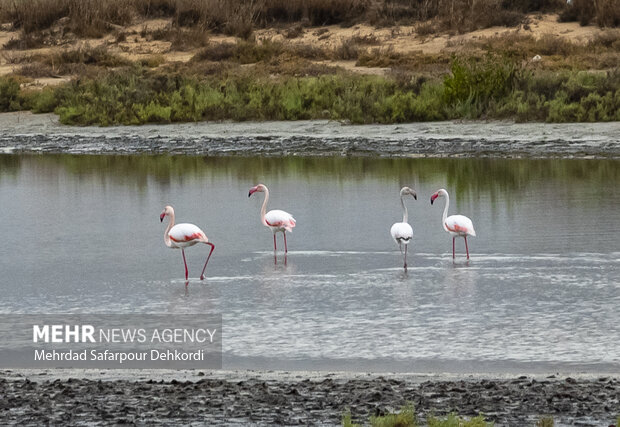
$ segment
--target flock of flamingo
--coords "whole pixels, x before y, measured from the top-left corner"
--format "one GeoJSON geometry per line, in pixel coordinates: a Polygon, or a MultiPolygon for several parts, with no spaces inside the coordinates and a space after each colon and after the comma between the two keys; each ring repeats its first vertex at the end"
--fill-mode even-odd
{"type": "MultiPolygon", "coordinates": [[[[210,258],[215,248],[214,244],[209,241],[205,233],[196,225],[188,223],[175,224],[175,216],[173,207],[168,205],[164,209],[160,216],[160,221],[163,221],[165,217],[169,217],[168,225],[164,233],[164,241],[167,247],[175,249],[181,249],[185,268],[185,279],[188,280],[188,269],[184,249],[202,243],[210,246],[210,250],[201,273],[200,279],[204,281],[204,273],[210,258]]],[[[290,213],[280,210],[272,210],[266,213],[266,208],[269,197],[269,190],[263,183],[250,188],[248,197],[257,192],[263,192],[265,195],[260,214],[262,224],[273,231],[274,252],[277,251],[276,233],[282,232],[286,254],[288,252],[286,236],[286,231],[291,232],[297,222],[290,213]]],[[[432,206],[437,198],[444,197],[446,201],[442,218],[443,229],[452,236],[453,244],[453,260],[455,256],[455,237],[464,237],[467,256],[469,260],[467,236],[476,236],[472,221],[468,217],[461,215],[447,215],[449,206],[449,195],[445,189],[441,189],[431,195],[430,201],[432,206]]],[[[413,230],[408,221],[408,213],[404,198],[409,195],[417,200],[417,193],[409,187],[403,187],[400,191],[400,198],[403,211],[403,220],[392,225],[390,232],[393,239],[398,244],[404,259],[404,269],[407,269],[407,247],[413,237],[413,230]]]]}

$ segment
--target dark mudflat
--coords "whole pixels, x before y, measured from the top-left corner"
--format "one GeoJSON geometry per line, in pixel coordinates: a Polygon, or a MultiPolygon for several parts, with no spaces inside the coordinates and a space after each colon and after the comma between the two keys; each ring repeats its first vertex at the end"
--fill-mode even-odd
{"type": "Polygon", "coordinates": [[[60,125],[55,115],[33,115],[29,113],[9,113],[0,115],[0,153],[60,153],[83,154],[161,154],[215,156],[256,156],[267,157],[294,156],[362,156],[395,158],[402,157],[441,157],[620,158],[620,122],[562,124],[494,122],[435,122],[392,125],[344,125],[338,122],[318,121],[218,123],[209,122],[156,125],[101,127],[73,127],[60,125]]]}
{"type": "Polygon", "coordinates": [[[542,416],[553,416],[557,425],[614,425],[620,412],[620,380],[613,378],[584,379],[562,378],[535,379],[526,377],[499,380],[483,379],[418,381],[376,377],[367,380],[358,378],[351,379],[323,377],[278,380],[261,378],[227,379],[203,377],[197,381],[161,380],[128,381],[124,380],[62,379],[0,379],[0,424],[25,424],[102,425],[127,423],[202,424],[339,424],[343,413],[349,408],[355,420],[367,421],[369,416],[394,410],[411,401],[420,415],[433,411],[438,415],[454,411],[465,416],[483,414],[497,425],[533,425],[542,416]]]}

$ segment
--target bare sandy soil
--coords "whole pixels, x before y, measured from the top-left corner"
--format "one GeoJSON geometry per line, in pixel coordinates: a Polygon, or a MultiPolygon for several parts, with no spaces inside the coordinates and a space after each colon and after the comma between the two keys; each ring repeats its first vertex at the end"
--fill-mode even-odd
{"type": "Polygon", "coordinates": [[[310,44],[318,46],[334,47],[356,36],[374,36],[379,42],[376,47],[390,48],[398,52],[420,52],[428,54],[435,54],[447,50],[455,50],[464,42],[509,33],[519,33],[531,34],[538,38],[546,34],[557,35],[568,40],[579,43],[585,43],[603,30],[593,26],[580,26],[577,22],[563,23],[557,22],[558,18],[556,14],[538,15],[528,16],[529,23],[515,28],[493,27],[464,34],[454,35],[443,33],[427,36],[418,35],[417,26],[404,26],[384,28],[377,28],[366,25],[359,25],[349,28],[343,28],[336,26],[307,29],[302,36],[294,39],[286,39],[282,32],[274,29],[260,30],[256,32],[258,38],[285,41],[292,43],[310,44]]]}
{"type": "MultiPolygon", "coordinates": [[[[576,43],[585,43],[601,32],[600,28],[593,26],[581,26],[576,22],[566,23],[557,22],[557,15],[551,14],[545,15],[535,14],[528,16],[527,23],[515,28],[495,27],[463,34],[452,34],[444,33],[422,36],[417,31],[418,26],[405,26],[378,28],[367,25],[358,25],[348,28],[332,26],[305,28],[297,38],[286,38],[287,29],[262,29],[255,32],[256,40],[286,41],[286,43],[308,45],[329,49],[333,49],[356,38],[367,38],[367,48],[391,49],[396,52],[433,54],[457,52],[463,44],[471,41],[508,33],[530,34],[538,38],[548,34],[556,35],[576,43]]],[[[114,53],[131,60],[138,60],[158,56],[163,63],[188,62],[199,49],[180,51],[172,49],[171,42],[153,39],[140,35],[170,26],[170,19],[154,19],[138,22],[122,30],[127,35],[124,41],[117,41],[113,33],[101,39],[66,39],[58,41],[57,45],[38,49],[20,50],[0,49],[0,75],[9,74],[20,68],[22,59],[40,55],[46,55],[66,49],[73,49],[87,45],[93,47],[104,45],[114,53]]],[[[316,61],[323,64],[341,67],[351,71],[367,74],[382,74],[390,69],[384,68],[373,68],[356,66],[356,61],[316,61]]],[[[18,32],[9,30],[10,26],[5,24],[0,27],[0,46],[20,36],[18,32]]],[[[65,76],[56,78],[38,78],[30,85],[41,86],[65,83],[72,76],[65,76]]],[[[209,43],[235,42],[236,38],[220,35],[210,35],[209,43]]]]}

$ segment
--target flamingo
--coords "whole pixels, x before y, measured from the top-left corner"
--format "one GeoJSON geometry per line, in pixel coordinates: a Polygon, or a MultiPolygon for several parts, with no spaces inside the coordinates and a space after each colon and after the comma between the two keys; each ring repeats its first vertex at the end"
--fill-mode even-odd
{"type": "Polygon", "coordinates": [[[444,189],[440,189],[432,195],[430,200],[432,205],[435,199],[439,197],[445,197],[446,201],[442,221],[444,230],[452,235],[453,239],[453,260],[455,257],[455,238],[459,236],[464,238],[467,254],[467,259],[470,259],[469,254],[467,240],[468,235],[476,237],[476,234],[471,219],[462,215],[455,215],[447,216],[449,205],[449,193],[444,189]]]}
{"type": "Polygon", "coordinates": [[[402,254],[402,245],[404,244],[405,248],[404,255],[404,269],[407,269],[407,248],[409,243],[413,236],[413,232],[412,228],[408,223],[408,212],[403,198],[407,195],[411,195],[417,201],[417,196],[415,191],[408,187],[403,187],[400,191],[400,198],[403,211],[403,220],[392,225],[390,232],[392,237],[399,246],[402,254]]]}
{"type": "Polygon", "coordinates": [[[180,248],[182,253],[185,269],[185,279],[188,280],[188,269],[184,252],[184,248],[192,246],[198,243],[203,243],[212,246],[203,268],[200,279],[204,281],[204,273],[211,255],[215,248],[214,244],[210,243],[206,235],[200,228],[193,224],[187,223],[183,223],[175,225],[175,215],[173,207],[168,205],[164,209],[160,216],[161,223],[167,215],[169,218],[169,222],[164,234],[164,241],[167,247],[175,249],[180,248]]]}
{"type": "Polygon", "coordinates": [[[261,222],[272,230],[274,241],[274,252],[277,251],[276,242],[276,232],[283,232],[285,249],[285,253],[288,253],[287,248],[286,231],[291,232],[296,225],[296,221],[291,214],[281,210],[272,210],[266,213],[266,207],[269,197],[269,189],[263,184],[258,184],[250,189],[248,196],[249,197],[256,192],[264,192],[265,194],[264,200],[261,209],[261,222]]]}

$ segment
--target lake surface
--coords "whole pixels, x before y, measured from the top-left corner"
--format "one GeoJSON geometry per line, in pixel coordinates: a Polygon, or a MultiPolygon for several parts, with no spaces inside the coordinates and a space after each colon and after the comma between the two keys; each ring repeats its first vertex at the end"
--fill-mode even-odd
{"type": "Polygon", "coordinates": [[[620,361],[620,160],[427,159],[203,157],[159,155],[116,156],[0,154],[0,202],[3,242],[0,252],[0,313],[222,313],[225,368],[478,372],[555,371],[618,372],[620,361]],[[202,228],[216,246],[203,283],[197,279],[209,247],[202,245],[187,250],[191,281],[186,288],[181,253],[165,247],[159,215],[166,204],[175,206],[178,222],[193,222],[202,228]],[[248,198],[248,189],[260,181],[270,186],[270,209],[285,209],[294,215],[298,225],[288,237],[289,253],[285,264],[281,252],[275,265],[271,234],[259,221],[262,193],[248,198]],[[457,261],[451,258],[451,239],[440,226],[444,200],[430,206],[430,194],[444,186],[451,193],[451,213],[465,214],[473,220],[478,236],[469,240],[471,261],[465,261],[463,239],[457,240],[457,261]],[[401,254],[389,234],[390,226],[402,218],[398,192],[404,184],[416,189],[419,200],[407,199],[415,239],[410,246],[408,272],[403,271],[401,254]]]}

